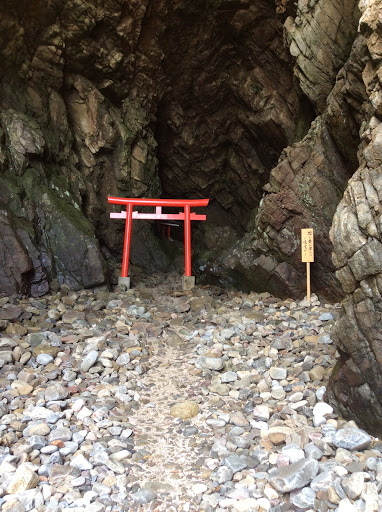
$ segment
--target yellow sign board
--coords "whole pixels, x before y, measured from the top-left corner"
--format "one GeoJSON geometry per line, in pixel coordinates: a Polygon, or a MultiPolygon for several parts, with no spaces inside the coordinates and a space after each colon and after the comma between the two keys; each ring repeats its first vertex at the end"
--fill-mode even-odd
{"type": "Polygon", "coordinates": [[[314,262],[314,233],[312,227],[307,229],[301,229],[301,242],[302,258],[302,262],[314,262]]]}

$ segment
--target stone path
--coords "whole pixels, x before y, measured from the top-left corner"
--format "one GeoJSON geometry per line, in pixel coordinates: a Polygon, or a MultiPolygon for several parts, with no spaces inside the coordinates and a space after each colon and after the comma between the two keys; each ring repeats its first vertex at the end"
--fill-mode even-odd
{"type": "Polygon", "coordinates": [[[180,276],[153,276],[130,290],[72,292],[64,287],[55,295],[38,299],[0,297],[0,505],[2,511],[69,512],[155,511],[160,512],[232,512],[305,510],[349,512],[376,512],[382,510],[382,444],[357,427],[356,423],[343,421],[325,401],[325,387],[337,354],[330,338],[330,327],[339,313],[339,306],[322,303],[314,296],[312,303],[279,300],[267,294],[244,294],[208,286],[183,293],[177,288],[180,276]]]}
{"type": "MultiPolygon", "coordinates": [[[[137,482],[145,488],[156,493],[162,493],[165,497],[165,501],[158,510],[177,510],[181,505],[183,509],[189,501],[190,484],[197,481],[199,470],[196,466],[199,451],[195,449],[195,435],[197,427],[189,425],[187,434],[187,427],[182,420],[174,421],[174,417],[170,415],[171,408],[179,402],[184,403],[198,399],[200,378],[193,373],[193,366],[189,362],[190,357],[183,347],[172,347],[163,343],[157,345],[153,351],[151,363],[152,367],[139,381],[142,387],[141,398],[142,405],[134,415],[130,418],[130,422],[133,426],[136,439],[136,447],[143,447],[142,460],[144,464],[133,465],[129,477],[129,481],[137,482]]],[[[184,407],[185,416],[189,414],[188,408],[184,407]]],[[[201,422],[194,420],[193,425],[201,422]]]]}

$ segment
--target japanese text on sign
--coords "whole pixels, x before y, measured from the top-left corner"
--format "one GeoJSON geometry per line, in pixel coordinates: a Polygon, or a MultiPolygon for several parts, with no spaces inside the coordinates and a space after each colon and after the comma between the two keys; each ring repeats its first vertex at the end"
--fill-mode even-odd
{"type": "Polygon", "coordinates": [[[313,228],[307,229],[301,229],[301,242],[302,258],[302,262],[314,262],[314,239],[313,228]]]}

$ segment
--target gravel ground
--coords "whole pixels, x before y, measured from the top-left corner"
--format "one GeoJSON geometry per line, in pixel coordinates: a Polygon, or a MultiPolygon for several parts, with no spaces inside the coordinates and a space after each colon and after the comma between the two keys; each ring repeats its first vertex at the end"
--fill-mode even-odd
{"type": "Polygon", "coordinates": [[[326,304],[313,295],[312,302],[274,299],[269,293],[247,294],[210,287],[197,287],[189,292],[181,292],[179,275],[156,275],[142,280],[129,291],[123,289],[73,292],[63,286],[57,294],[36,299],[0,297],[0,506],[2,511],[69,512],[154,511],[161,512],[265,512],[310,511],[367,512],[382,511],[382,444],[355,425],[338,417],[325,399],[326,385],[337,356],[329,331],[339,312],[338,304],[326,304]]]}

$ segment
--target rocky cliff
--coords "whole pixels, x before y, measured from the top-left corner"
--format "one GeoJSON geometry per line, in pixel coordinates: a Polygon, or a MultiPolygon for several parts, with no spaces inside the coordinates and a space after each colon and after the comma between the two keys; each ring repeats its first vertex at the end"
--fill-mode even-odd
{"type": "MultiPolygon", "coordinates": [[[[7,293],[43,294],[53,285],[66,283],[72,287],[88,287],[107,282],[113,256],[120,254],[123,235],[123,224],[109,221],[107,195],[133,196],[210,197],[209,224],[196,235],[201,250],[206,249],[213,233],[227,231],[227,236],[219,237],[220,248],[241,238],[248,230],[248,223],[262,200],[263,189],[284,148],[304,137],[315,115],[313,105],[294,78],[292,57],[284,40],[283,24],[288,12],[281,3],[276,10],[272,1],[198,1],[111,1],[106,3],[88,0],[12,2],[7,0],[1,4],[1,52],[2,58],[0,107],[2,208],[0,288],[7,293]]],[[[144,267],[166,267],[168,260],[158,249],[149,229],[138,226],[131,259],[144,267]]]]}
{"type": "MultiPolygon", "coordinates": [[[[374,420],[366,425],[376,429],[382,415],[380,364],[381,267],[380,174],[382,158],[381,131],[381,0],[299,0],[296,5],[288,0],[199,0],[191,2],[184,0],[25,0],[18,2],[2,0],[0,12],[0,293],[39,296],[65,283],[72,288],[95,287],[113,280],[114,261],[121,255],[124,222],[110,221],[107,195],[124,196],[211,197],[207,222],[193,232],[204,277],[282,296],[304,296],[305,281],[299,246],[300,228],[315,228],[316,261],[312,268],[312,288],[322,296],[336,300],[345,296],[343,315],[333,333],[341,352],[341,361],[332,382],[332,398],[356,416],[365,408],[374,410],[374,420]]],[[[135,226],[131,260],[147,269],[167,269],[172,263],[145,223],[135,226]]]]}
{"type": "Polygon", "coordinates": [[[332,376],[330,393],[332,400],[342,412],[355,418],[365,427],[381,436],[382,432],[382,378],[381,374],[382,356],[381,330],[382,308],[382,238],[381,212],[382,190],[382,66],[382,39],[381,35],[382,17],[382,2],[360,2],[362,14],[359,27],[367,47],[367,60],[362,72],[368,98],[364,109],[365,113],[360,132],[361,141],[358,150],[360,165],[349,181],[347,188],[335,214],[331,231],[331,237],[334,248],[333,260],[337,269],[336,273],[346,294],[342,316],[333,329],[333,336],[340,353],[340,359],[332,376]]]}
{"type": "MultiPolygon", "coordinates": [[[[318,256],[313,272],[315,290],[328,297],[338,298],[341,294],[331,261],[330,224],[347,182],[357,167],[356,150],[359,143],[360,106],[366,98],[362,80],[362,44],[353,49],[359,13],[354,0],[340,5],[331,2],[299,3],[296,9],[286,3],[221,0],[141,2],[73,0],[35,1],[16,4],[8,0],[2,3],[1,49],[4,64],[1,74],[1,120],[2,240],[0,284],[3,291],[42,294],[57,283],[79,288],[107,282],[113,259],[121,251],[124,223],[108,220],[107,195],[133,196],[210,197],[209,223],[200,227],[194,240],[211,275],[238,285],[270,290],[279,295],[303,294],[303,271],[298,252],[300,227],[312,226],[316,229],[318,256]]],[[[169,260],[159,251],[148,227],[138,226],[131,260],[147,268],[165,268],[169,260]]]]}

